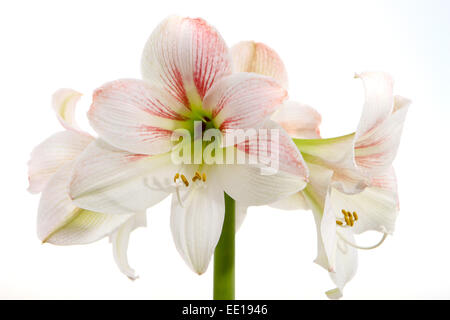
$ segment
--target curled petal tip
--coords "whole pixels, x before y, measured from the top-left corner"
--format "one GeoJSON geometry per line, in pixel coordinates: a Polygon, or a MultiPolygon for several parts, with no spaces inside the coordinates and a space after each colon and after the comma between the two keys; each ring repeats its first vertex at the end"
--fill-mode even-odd
{"type": "Polygon", "coordinates": [[[139,279],[139,275],[127,275],[128,279],[129,279],[134,282],[135,280],[139,279]]]}

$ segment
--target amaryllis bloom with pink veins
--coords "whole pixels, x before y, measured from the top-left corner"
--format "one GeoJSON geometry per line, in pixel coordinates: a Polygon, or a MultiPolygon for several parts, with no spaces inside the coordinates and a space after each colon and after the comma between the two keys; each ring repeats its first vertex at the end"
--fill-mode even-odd
{"type": "Polygon", "coordinates": [[[139,226],[145,226],[146,222],[145,210],[141,213],[129,213],[121,215],[114,215],[86,210],[76,206],[69,197],[68,189],[74,163],[77,158],[95,139],[87,133],[81,130],[75,122],[75,107],[82,94],[70,89],[59,89],[53,96],[53,107],[60,122],[66,130],[56,133],[37,146],[33,151],[29,163],[29,192],[34,193],[42,193],[38,209],[37,230],[39,239],[44,243],[49,243],[57,245],[69,245],[88,244],[108,236],[112,242],[114,258],[120,270],[131,279],[138,277],[128,264],[127,257],[127,250],[130,232],[139,226]]]}
{"type": "MultiPolygon", "coordinates": [[[[115,81],[106,84],[95,91],[91,108],[88,114],[91,125],[99,135],[99,140],[91,144],[76,161],[73,177],[70,186],[70,194],[77,206],[99,212],[110,212],[119,216],[132,212],[141,212],[172,193],[171,227],[176,247],[187,264],[196,272],[200,274],[206,270],[221,233],[224,216],[224,192],[243,205],[264,205],[286,197],[303,189],[306,184],[308,172],[300,153],[286,132],[269,119],[285,100],[288,94],[281,84],[273,78],[249,73],[232,73],[231,58],[227,46],[217,31],[203,20],[177,17],[169,17],[160,24],[149,38],[142,56],[142,70],[143,80],[129,79],[115,81]],[[181,129],[193,134],[195,121],[202,122],[201,131],[214,127],[224,136],[238,129],[250,129],[275,128],[279,129],[279,139],[276,145],[271,145],[272,151],[279,151],[279,171],[271,175],[263,175],[260,170],[267,165],[262,162],[250,164],[227,164],[207,163],[201,159],[195,164],[172,162],[172,150],[175,144],[172,138],[174,132],[181,129]]],[[[265,159],[260,149],[246,140],[232,145],[221,145],[225,149],[233,148],[236,154],[240,153],[256,155],[258,159],[265,159]]],[[[200,141],[201,150],[207,149],[200,141]]]]}
{"type": "MultiPolygon", "coordinates": [[[[320,115],[310,107],[290,102],[271,118],[277,121],[294,137],[294,141],[301,152],[310,172],[309,181],[304,190],[271,205],[275,207],[287,210],[309,209],[313,210],[318,232],[318,256],[315,262],[327,269],[338,288],[326,292],[330,298],[340,298],[345,285],[355,274],[357,266],[357,249],[372,249],[380,245],[388,235],[393,233],[399,207],[396,180],[392,164],[398,148],[403,125],[410,101],[405,98],[393,95],[393,81],[388,74],[376,72],[368,72],[355,76],[363,81],[366,97],[362,116],[356,132],[342,137],[321,140],[319,135],[320,115]],[[353,235],[373,230],[383,233],[380,242],[368,247],[357,245],[353,235]]],[[[287,86],[287,75],[281,60],[275,51],[260,43],[243,42],[232,48],[235,72],[256,72],[276,78],[287,86]]]]}

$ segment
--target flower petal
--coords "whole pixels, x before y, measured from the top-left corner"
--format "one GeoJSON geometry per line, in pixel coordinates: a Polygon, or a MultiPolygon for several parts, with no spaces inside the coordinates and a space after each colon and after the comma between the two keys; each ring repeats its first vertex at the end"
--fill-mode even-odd
{"type": "MultiPolygon", "coordinates": [[[[135,214],[110,235],[110,242],[112,243],[113,251],[114,258],[117,265],[122,273],[132,280],[134,280],[138,278],[134,270],[129,266],[128,261],[127,253],[130,235],[132,231],[139,227],[146,227],[146,214],[144,211],[143,213],[135,214]]],[[[121,214],[116,216],[122,216],[121,214]]]]}
{"type": "Polygon", "coordinates": [[[172,200],[171,219],[171,229],[175,244],[180,254],[191,269],[198,274],[204,273],[207,269],[212,255],[220,237],[223,224],[225,208],[224,197],[224,191],[217,185],[215,176],[213,171],[208,172],[208,179],[206,184],[198,186],[194,185],[180,191],[182,204],[177,197],[173,196],[172,200]]]}
{"type": "Polygon", "coordinates": [[[40,240],[57,245],[64,245],[85,244],[93,242],[102,238],[109,234],[127,220],[132,215],[113,215],[94,212],[78,208],[72,201],[68,194],[68,185],[72,171],[72,163],[68,163],[59,169],[46,186],[42,193],[38,211],[38,219],[37,223],[38,231],[38,236],[40,240]]]}
{"type": "Polygon", "coordinates": [[[42,191],[51,177],[55,174],[57,170],[65,164],[69,162],[79,155],[93,139],[92,137],[72,131],[62,131],[54,134],[33,149],[28,164],[29,168],[28,172],[29,178],[29,186],[28,191],[32,193],[38,193],[42,191]]]}
{"type": "Polygon", "coordinates": [[[337,190],[332,190],[330,200],[330,209],[333,213],[329,212],[336,217],[342,216],[341,209],[352,212],[356,212],[358,216],[358,222],[357,220],[352,228],[354,233],[359,234],[369,230],[372,230],[384,233],[393,234],[395,227],[395,223],[398,213],[398,198],[395,174],[392,168],[389,171],[372,178],[372,186],[368,187],[359,194],[352,195],[344,194],[337,190]]]}
{"type": "MultiPolygon", "coordinates": [[[[337,286],[337,288],[326,292],[327,296],[331,299],[338,299],[342,297],[343,293],[343,288],[354,276],[356,274],[358,258],[357,255],[357,249],[354,248],[348,245],[340,238],[338,241],[336,252],[336,260],[335,271],[329,273],[330,277],[337,286]]],[[[348,242],[354,243],[354,238],[351,231],[342,230],[341,235],[346,238],[348,242]]]]}
{"type": "Polygon", "coordinates": [[[307,204],[312,210],[316,226],[317,236],[317,256],[314,262],[327,270],[331,269],[325,249],[322,237],[322,222],[325,204],[328,192],[332,179],[333,171],[325,167],[319,165],[308,163],[308,167],[310,172],[309,182],[306,188],[302,192],[302,193],[307,204]]]}
{"type": "Polygon", "coordinates": [[[359,193],[367,187],[370,179],[365,175],[355,163],[353,153],[354,134],[328,139],[294,139],[294,141],[306,161],[310,163],[314,163],[328,168],[334,171],[334,174],[332,183],[333,187],[346,193],[351,194],[359,193]]]}
{"type": "Polygon", "coordinates": [[[242,205],[238,202],[236,202],[235,205],[235,211],[236,217],[235,224],[236,232],[239,230],[243,223],[247,214],[247,211],[248,207],[244,205],[242,205]]]}
{"type": "Polygon", "coordinates": [[[291,195],[276,202],[269,204],[270,207],[282,210],[290,211],[295,210],[309,210],[310,208],[302,192],[298,192],[291,195]]]}
{"type": "Polygon", "coordinates": [[[389,117],[392,112],[394,103],[393,90],[393,81],[389,74],[378,72],[365,72],[360,74],[355,75],[356,78],[360,78],[363,82],[365,93],[365,101],[362,114],[356,134],[356,139],[363,135],[378,125],[389,117]]]}
{"type": "Polygon", "coordinates": [[[210,87],[222,77],[231,73],[231,58],[227,47],[224,41],[217,31],[203,20],[170,16],[161,23],[154,31],[146,43],[142,56],[141,67],[143,79],[161,86],[188,108],[200,106],[204,96],[210,87]]]}
{"type": "Polygon", "coordinates": [[[391,166],[397,152],[400,142],[403,126],[410,102],[408,99],[400,97],[395,97],[395,110],[387,119],[371,130],[359,136],[356,140],[354,148],[355,152],[355,158],[356,164],[366,172],[378,172],[383,171],[391,166]]]}
{"type": "Polygon", "coordinates": [[[81,130],[76,122],[75,115],[75,111],[76,105],[82,95],[82,94],[74,90],[70,89],[59,89],[53,94],[52,101],[53,108],[57,115],[58,119],[65,129],[81,133],[86,135],[88,134],[81,130]]]}
{"type": "Polygon", "coordinates": [[[76,161],[74,172],[70,186],[70,195],[78,206],[89,210],[117,214],[126,214],[130,212],[141,212],[165,198],[173,190],[173,178],[180,168],[172,162],[169,154],[154,156],[135,154],[114,148],[101,140],[91,144],[76,161]]]}
{"type": "Polygon", "coordinates": [[[141,80],[126,79],[109,82],[96,90],[93,97],[93,102],[88,114],[89,119],[91,124],[101,138],[116,147],[130,152],[153,155],[168,152],[172,145],[170,140],[173,130],[180,127],[186,119],[185,114],[186,110],[184,106],[163,90],[152,86],[141,80]]]}
{"type": "Polygon", "coordinates": [[[238,129],[256,129],[260,128],[276,109],[280,106],[287,96],[287,92],[272,78],[248,73],[238,73],[227,77],[216,83],[208,92],[204,99],[203,108],[207,111],[212,112],[213,121],[216,127],[225,133],[238,129]]]}
{"type": "Polygon", "coordinates": [[[237,156],[237,158],[245,159],[244,163],[235,162],[232,164],[225,164],[218,167],[220,182],[225,191],[228,194],[243,205],[263,205],[272,203],[289,196],[301,190],[305,187],[309,173],[300,153],[286,132],[275,122],[269,121],[263,127],[269,131],[259,131],[257,136],[254,136],[238,144],[234,150],[236,153],[240,153],[244,155],[243,157],[237,156]]]}
{"type": "Polygon", "coordinates": [[[233,64],[233,72],[251,72],[272,77],[279,81],[284,88],[287,88],[288,84],[288,78],[286,69],[279,55],[271,48],[262,43],[259,43],[251,41],[244,41],[237,44],[231,48],[231,52],[233,64]]]}
{"type": "Polygon", "coordinates": [[[283,104],[283,106],[270,118],[280,124],[287,132],[291,137],[305,139],[320,139],[320,132],[319,127],[321,123],[321,115],[314,109],[307,105],[292,101],[288,101],[283,104]]]}

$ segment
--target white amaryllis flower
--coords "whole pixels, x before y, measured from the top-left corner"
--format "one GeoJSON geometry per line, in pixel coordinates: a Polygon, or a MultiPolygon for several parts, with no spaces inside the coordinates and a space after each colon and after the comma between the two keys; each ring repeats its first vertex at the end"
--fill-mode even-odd
{"type": "Polygon", "coordinates": [[[393,95],[393,81],[388,74],[376,72],[367,72],[356,76],[363,81],[366,97],[361,119],[355,133],[338,138],[309,140],[293,139],[309,164],[310,172],[315,172],[322,179],[316,183],[312,176],[308,189],[307,187],[302,194],[313,209],[320,236],[318,246],[319,253],[316,262],[328,270],[337,288],[326,293],[331,298],[339,298],[346,283],[353,278],[357,267],[357,249],[375,249],[394,231],[395,223],[399,208],[396,178],[392,164],[397,152],[405,119],[410,101],[405,98],[393,95]],[[375,245],[367,247],[356,244],[353,234],[360,234],[370,230],[379,231],[382,235],[381,240],[375,245]]]}
{"type": "MultiPolygon", "coordinates": [[[[356,133],[337,138],[321,139],[319,133],[320,115],[310,107],[292,102],[288,102],[271,118],[282,125],[294,139],[306,162],[310,171],[309,184],[302,191],[271,205],[284,210],[312,209],[318,229],[318,256],[315,262],[328,270],[337,288],[326,292],[330,298],[339,298],[346,283],[354,276],[357,266],[357,249],[372,249],[381,244],[388,234],[392,234],[398,210],[398,199],[395,175],[392,165],[399,145],[402,128],[410,101],[399,96],[393,96],[393,80],[385,73],[365,73],[356,76],[363,80],[366,94],[366,100],[362,116],[356,133]],[[369,230],[375,230],[383,233],[380,242],[374,246],[364,247],[356,244],[353,235],[362,233],[369,230]]],[[[279,79],[287,86],[287,75],[281,60],[274,50],[260,43],[242,42],[232,48],[235,72],[256,72],[279,79]]]]}
{"type": "Polygon", "coordinates": [[[94,143],[94,138],[79,128],[75,121],[75,107],[82,94],[70,89],[59,89],[53,96],[53,107],[59,120],[66,130],[53,135],[40,144],[33,150],[29,164],[29,192],[34,193],[42,193],[38,210],[37,231],[39,239],[44,243],[49,243],[57,245],[68,245],[87,244],[109,236],[112,243],[114,258],[120,270],[132,280],[137,277],[133,269],[129,266],[127,258],[127,250],[130,232],[139,226],[145,226],[146,220],[145,211],[136,214],[130,213],[122,215],[115,215],[91,211],[79,208],[71,200],[68,193],[68,189],[74,162],[89,144],[94,143]]]}
{"type": "MultiPolygon", "coordinates": [[[[306,184],[308,172],[301,156],[295,145],[285,131],[270,121],[270,117],[283,102],[287,95],[286,90],[273,78],[248,73],[232,74],[230,54],[225,43],[217,31],[203,20],[177,17],[170,17],[159,25],[150,37],[145,47],[142,58],[142,73],[144,80],[120,80],[109,83],[96,90],[88,116],[91,124],[100,137],[98,141],[90,145],[76,162],[73,178],[70,185],[70,194],[78,206],[94,211],[115,213],[119,216],[131,212],[140,212],[153,205],[172,193],[171,227],[176,247],[188,265],[196,272],[200,274],[206,270],[221,233],[224,216],[224,192],[243,205],[261,205],[271,203],[301,190],[306,184]],[[222,164],[206,163],[201,159],[193,164],[180,164],[172,162],[173,134],[178,129],[194,132],[194,121],[200,121],[205,125],[200,129],[215,128],[225,135],[238,129],[279,128],[279,140],[270,148],[279,155],[279,171],[272,175],[262,175],[260,169],[265,165],[260,162],[253,164],[222,164]]],[[[263,152],[268,149],[261,150],[246,140],[235,145],[225,145],[238,153],[256,155],[259,160],[264,158],[263,152]]],[[[200,149],[206,148],[200,140],[200,149]]]]}

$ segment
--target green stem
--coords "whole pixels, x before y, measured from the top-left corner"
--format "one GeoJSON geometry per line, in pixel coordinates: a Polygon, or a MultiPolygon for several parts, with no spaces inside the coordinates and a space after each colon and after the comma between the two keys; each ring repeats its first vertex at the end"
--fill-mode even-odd
{"type": "Polygon", "coordinates": [[[225,216],[221,236],[215,250],[214,257],[214,275],[213,296],[214,300],[235,300],[235,200],[233,199],[225,193],[225,216]]]}

